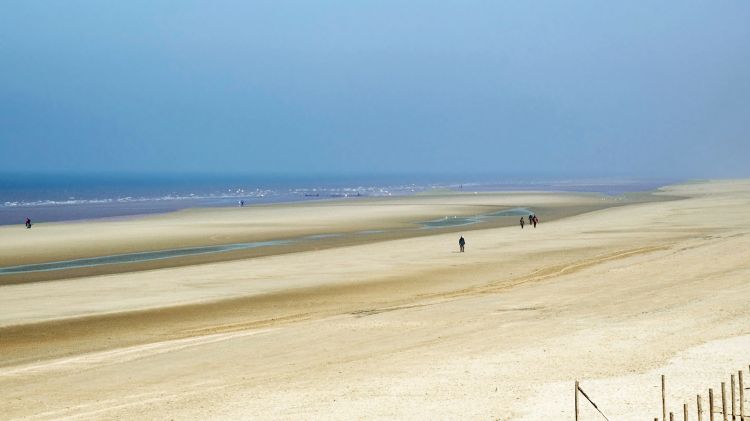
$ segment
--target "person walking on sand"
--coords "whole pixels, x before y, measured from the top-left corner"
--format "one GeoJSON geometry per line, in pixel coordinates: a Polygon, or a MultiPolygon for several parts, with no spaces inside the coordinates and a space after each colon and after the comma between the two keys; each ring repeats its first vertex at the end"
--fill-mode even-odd
{"type": "Polygon", "coordinates": [[[466,242],[462,235],[459,240],[459,242],[460,252],[464,252],[464,250],[466,242]]]}
{"type": "Polygon", "coordinates": [[[533,222],[533,218],[534,216],[533,214],[529,214],[528,216],[529,224],[530,226],[533,222]]]}
{"type": "Polygon", "coordinates": [[[525,223],[525,220],[522,216],[520,219],[520,225],[523,230],[525,223]]]}
{"type": "Polygon", "coordinates": [[[535,214],[533,217],[533,226],[535,229],[538,222],[538,219],[535,214]]]}
{"type": "Polygon", "coordinates": [[[27,229],[30,229],[32,225],[31,220],[31,219],[27,217],[25,221],[25,225],[27,229]]]}

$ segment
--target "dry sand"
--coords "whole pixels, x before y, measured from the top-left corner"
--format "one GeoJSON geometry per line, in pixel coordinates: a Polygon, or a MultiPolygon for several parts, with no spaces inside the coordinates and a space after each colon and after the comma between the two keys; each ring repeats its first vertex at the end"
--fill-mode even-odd
{"type": "MultiPolygon", "coordinates": [[[[466,232],[467,253],[457,253],[454,232],[216,263],[0,286],[0,376],[2,419],[395,419],[572,419],[573,381],[577,379],[610,419],[651,419],[660,414],[659,374],[668,375],[668,400],[675,413],[709,387],[718,388],[731,372],[750,365],[750,181],[717,181],[664,188],[663,195],[686,197],[682,200],[629,204],[542,223],[538,228],[488,228],[466,232]]],[[[378,224],[397,228],[419,216],[474,213],[478,207],[526,206],[587,207],[600,198],[586,195],[528,194],[409,198],[402,202],[362,203],[360,209],[330,203],[269,210],[266,222],[246,225],[244,235],[277,235],[293,224],[302,233],[355,230],[378,224]]],[[[65,224],[49,224],[56,234],[0,250],[5,258],[10,249],[44,250],[55,256],[64,255],[66,239],[87,244],[70,255],[82,255],[100,248],[118,251],[124,242],[140,249],[152,246],[147,221],[158,220],[161,234],[175,243],[202,241],[220,231],[215,214],[195,211],[128,221],[101,223],[85,235],[65,224]]],[[[591,407],[583,406],[584,419],[597,419],[591,407]]],[[[226,210],[226,217],[244,219],[237,210],[226,210]]],[[[25,234],[0,230],[2,238],[25,234]]]]}

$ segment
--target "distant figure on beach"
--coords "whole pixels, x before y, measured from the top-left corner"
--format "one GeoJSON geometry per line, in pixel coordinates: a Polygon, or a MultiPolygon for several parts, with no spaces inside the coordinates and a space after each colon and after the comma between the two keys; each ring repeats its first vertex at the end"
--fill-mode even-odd
{"type": "Polygon", "coordinates": [[[25,225],[27,229],[30,229],[32,225],[31,219],[27,217],[25,221],[25,225]]]}
{"type": "Polygon", "coordinates": [[[239,202],[239,206],[242,207],[244,207],[244,202],[245,204],[244,200],[240,200],[239,202]]]}
{"type": "Polygon", "coordinates": [[[535,229],[538,222],[538,219],[536,215],[533,215],[533,226],[535,229]]]}
{"type": "Polygon", "coordinates": [[[525,223],[525,220],[522,216],[520,219],[520,225],[523,230],[525,223]]]}
{"type": "Polygon", "coordinates": [[[459,240],[460,252],[464,252],[464,250],[466,242],[462,235],[459,240]]]}
{"type": "Polygon", "coordinates": [[[530,226],[533,222],[533,216],[534,216],[533,214],[529,214],[528,216],[529,224],[530,226]]]}

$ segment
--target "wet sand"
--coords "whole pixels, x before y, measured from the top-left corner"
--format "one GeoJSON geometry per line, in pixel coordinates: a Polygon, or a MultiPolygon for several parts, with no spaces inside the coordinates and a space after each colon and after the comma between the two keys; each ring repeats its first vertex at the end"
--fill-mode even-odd
{"type": "MultiPolygon", "coordinates": [[[[392,239],[246,259],[0,286],[0,385],[5,391],[1,418],[174,419],[392,419],[555,419],[572,418],[572,381],[577,378],[611,419],[651,419],[658,414],[658,373],[680,381],[668,390],[675,413],[685,402],[749,363],[750,338],[750,181],[725,181],[668,187],[660,194],[682,199],[628,204],[557,219],[543,217],[539,228],[477,227],[465,233],[468,253],[456,253],[456,232],[392,239]]],[[[349,225],[351,231],[378,224],[395,227],[448,212],[476,214],[476,206],[516,206],[583,209],[601,199],[587,195],[527,194],[421,198],[429,212],[362,205],[362,223],[349,225]]],[[[341,220],[358,218],[323,205],[318,214],[290,212],[248,229],[246,235],[278,235],[303,216],[311,218],[297,233],[347,229],[341,220]]],[[[131,225],[127,234],[120,227],[71,254],[98,250],[114,238],[130,245],[145,241],[131,225]]],[[[188,213],[184,227],[199,227],[173,241],[197,241],[216,226],[203,227],[188,213]]],[[[56,257],[67,252],[52,241],[43,248],[56,257]]],[[[107,253],[126,246],[107,247],[107,253]]]]}
{"type": "Polygon", "coordinates": [[[588,194],[561,195],[546,193],[527,194],[519,193],[499,194],[461,194],[284,204],[220,209],[193,209],[174,213],[117,220],[38,224],[30,230],[17,226],[0,226],[0,267],[5,267],[130,253],[277,240],[293,240],[288,244],[215,253],[199,254],[161,260],[16,274],[0,274],[0,285],[61,279],[209,263],[330,248],[405,238],[517,225],[518,217],[503,217],[476,224],[425,230],[419,222],[445,218],[480,215],[521,206],[531,206],[540,218],[547,221],[626,203],[660,200],[664,197],[649,195],[633,195],[626,197],[611,197],[588,194]],[[315,241],[294,241],[308,236],[321,236],[315,241]]]}

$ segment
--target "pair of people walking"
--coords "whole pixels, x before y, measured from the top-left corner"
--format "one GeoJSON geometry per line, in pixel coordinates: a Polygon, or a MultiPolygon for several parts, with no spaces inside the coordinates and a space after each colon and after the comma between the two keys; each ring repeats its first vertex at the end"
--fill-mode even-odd
{"type": "MultiPolygon", "coordinates": [[[[532,214],[528,215],[529,225],[533,225],[535,229],[538,222],[538,219],[536,215],[532,214]]],[[[525,223],[525,219],[523,217],[520,219],[520,223],[522,230],[524,227],[525,223]]]]}

